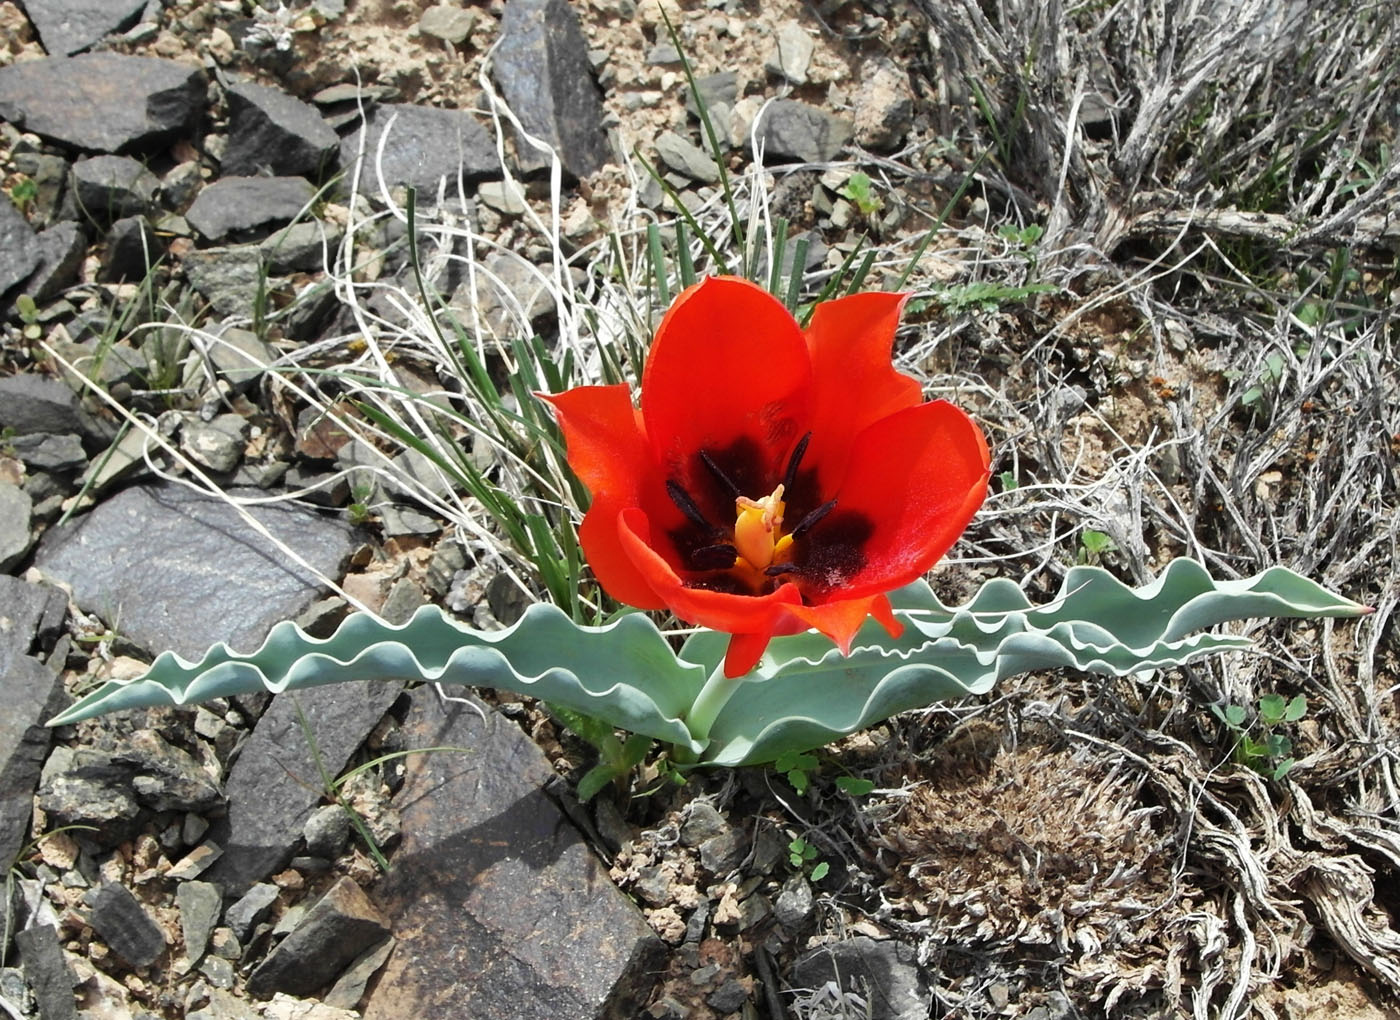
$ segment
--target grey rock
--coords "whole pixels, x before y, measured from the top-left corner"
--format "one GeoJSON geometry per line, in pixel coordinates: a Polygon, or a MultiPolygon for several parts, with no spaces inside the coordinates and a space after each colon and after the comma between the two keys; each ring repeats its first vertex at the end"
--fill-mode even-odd
{"type": "Polygon", "coordinates": [[[90,436],[97,433],[88,415],[80,408],[78,399],[72,389],[52,377],[28,374],[0,377],[0,427],[9,428],[15,436],[36,433],[79,433],[90,436]]]}
{"type": "Polygon", "coordinates": [[[346,809],[336,803],[317,808],[308,818],[303,828],[303,832],[307,853],[330,860],[336,859],[346,848],[350,839],[351,825],[346,809]]]}
{"type": "Polygon", "coordinates": [[[141,806],[125,783],[130,774],[126,770],[113,766],[109,756],[94,750],[77,750],[61,746],[55,748],[44,763],[39,786],[39,803],[53,823],[63,825],[86,825],[95,830],[85,834],[85,839],[103,848],[112,847],[135,834],[141,806]]]}
{"type": "MultiPolygon", "coordinates": [[[[588,46],[575,13],[567,0],[507,0],[491,70],[507,104],[519,119],[525,130],[553,147],[566,173],[578,177],[588,176],[615,158],[604,125],[604,109],[588,57],[588,46]]],[[[538,170],[549,166],[548,156],[517,136],[517,161],[523,171],[538,170]]]]}
{"type": "Polygon", "coordinates": [[[774,904],[774,915],[779,923],[790,930],[799,929],[807,923],[814,911],[814,899],[811,887],[803,875],[799,874],[792,876],[784,883],[774,904]]]}
{"type": "Polygon", "coordinates": [[[675,46],[668,42],[657,42],[646,53],[645,60],[649,65],[658,66],[677,66],[682,64],[680,52],[675,46]]]}
{"type": "Polygon", "coordinates": [[[37,925],[18,932],[14,939],[20,953],[25,977],[32,991],[39,1008],[39,1015],[45,1020],[76,1020],[77,1014],[73,996],[74,977],[68,966],[55,928],[51,925],[37,925]]]}
{"type": "Polygon", "coordinates": [[[7,482],[0,482],[0,571],[6,571],[23,559],[32,544],[31,520],[33,507],[31,497],[22,488],[7,482]]]}
{"type": "Polygon", "coordinates": [[[841,989],[858,993],[869,1003],[871,1020],[927,1020],[931,1002],[931,990],[926,976],[918,964],[916,950],[912,945],[860,936],[846,941],[824,944],[800,956],[795,962],[787,984],[795,987],[818,988],[833,980],[841,989]]]}
{"type": "Polygon", "coordinates": [[[793,84],[800,85],[806,83],[808,70],[815,50],[815,42],[808,31],[799,22],[785,21],[778,26],[774,35],[774,46],[765,62],[765,69],[770,73],[784,78],[793,84]]]}
{"type": "Polygon", "coordinates": [[[134,215],[117,220],[112,226],[107,236],[107,251],[99,277],[105,282],[138,281],[147,277],[152,268],[165,252],[165,245],[144,215],[134,215]]]}
{"type": "Polygon", "coordinates": [[[459,171],[466,182],[502,175],[493,138],[471,115],[461,111],[400,104],[384,104],[373,108],[366,117],[366,127],[351,134],[342,142],[340,160],[343,169],[359,172],[363,187],[373,193],[378,189],[380,171],[386,187],[411,186],[428,195],[435,193],[440,179],[447,178],[449,194],[454,190],[459,171]],[[359,169],[361,139],[364,145],[364,165],[359,169]],[[382,140],[384,145],[382,162],[376,157],[382,140]]]}
{"type": "MultiPolygon", "coordinates": [[[[214,988],[227,990],[234,986],[234,973],[232,964],[228,960],[215,956],[208,956],[200,963],[199,970],[214,988]]],[[[231,1020],[230,1015],[226,1012],[210,1018],[212,1020],[231,1020]]],[[[247,1015],[255,1020],[261,1015],[250,1011],[247,1015]]],[[[187,1015],[193,1020],[202,1014],[192,1012],[187,1015]]]]}
{"type": "Polygon", "coordinates": [[[707,840],[721,835],[729,831],[730,826],[717,809],[708,800],[695,800],[687,807],[686,816],[679,833],[682,844],[689,847],[696,847],[707,840]]]}
{"type": "Polygon", "coordinates": [[[534,268],[517,255],[497,252],[486,256],[476,274],[459,285],[449,300],[449,306],[461,322],[471,329],[476,322],[499,335],[513,335],[520,324],[521,314],[532,325],[541,321],[556,309],[546,279],[534,268]]]}
{"type": "Polygon", "coordinates": [[[698,849],[701,866],[715,876],[722,876],[736,869],[747,854],[748,846],[744,832],[735,828],[731,828],[720,834],[712,837],[700,844],[698,849]]]}
{"type": "Polygon", "coordinates": [[[701,148],[674,132],[666,131],[657,136],[654,143],[658,156],[665,166],[695,181],[706,183],[716,183],[719,179],[719,171],[714,159],[701,148]]]}
{"type": "Polygon", "coordinates": [[[720,987],[706,997],[706,1002],[722,1014],[734,1013],[741,1009],[748,1000],[748,993],[744,985],[733,976],[722,983],[720,987]]]}
{"type": "Polygon", "coordinates": [[[315,188],[302,177],[228,177],[212,183],[201,191],[185,214],[189,224],[205,239],[216,242],[273,225],[289,223],[303,213],[315,195],[315,188]]]}
{"type": "Polygon", "coordinates": [[[324,795],[319,785],[320,767],[332,775],[339,774],[400,693],[403,683],[386,681],[303,690],[294,697],[275,697],[245,744],[227,779],[228,817],[214,821],[210,836],[226,850],[205,877],[224,886],[226,894],[237,895],[290,861],[307,819],[324,795]],[[315,751],[301,727],[299,712],[310,728],[315,751]]]}
{"type": "Polygon", "coordinates": [[[181,265],[192,287],[209,302],[214,311],[222,317],[248,317],[265,282],[263,271],[263,255],[258,247],[250,246],[212,248],[187,252],[181,259],[181,265]]]}
{"type": "Polygon", "coordinates": [[[248,420],[237,414],[227,413],[216,416],[206,423],[196,418],[186,421],[181,433],[180,448],[197,463],[217,473],[226,473],[235,469],[242,458],[250,427],[248,420]]]}
{"type": "Polygon", "coordinates": [[[203,182],[203,173],[198,160],[188,160],[177,164],[169,170],[161,180],[159,195],[162,202],[170,209],[183,210],[193,198],[203,182]]]}
{"type": "MultiPolygon", "coordinates": [[[[127,639],[147,650],[171,649],[193,661],[217,640],[245,650],[256,648],[276,621],[295,616],[318,596],[319,582],[304,569],[287,561],[226,502],[176,486],[144,485],[123,490],[84,517],[45,533],[35,559],[42,573],[71,585],[74,599],[85,611],[113,615],[127,639]],[[160,535],[161,557],[151,557],[151,535],[160,535]]],[[[325,575],[338,577],[355,545],[354,531],[348,525],[293,506],[259,507],[250,511],[269,531],[325,575]]]]}
{"type": "Polygon", "coordinates": [[[146,967],[155,962],[166,949],[166,940],[160,928],[136,899],[123,885],[113,882],[102,885],[84,898],[89,907],[88,920],[94,930],[111,949],[136,968],[146,967]]]}
{"type": "Polygon", "coordinates": [[[222,802],[220,789],[192,756],[168,743],[153,730],[143,728],[124,737],[113,749],[56,747],[44,765],[39,788],[39,803],[56,824],[93,826],[98,830],[83,837],[109,847],[132,835],[141,804],[156,810],[208,811],[222,802]]]}
{"type": "Polygon", "coordinates": [[[88,48],[110,34],[127,28],[134,24],[145,6],[145,0],[27,0],[23,8],[35,28],[46,52],[52,55],[70,56],[88,48]]]}
{"type": "MultiPolygon", "coordinates": [[[[732,109],[738,98],[738,76],[736,71],[724,71],[698,77],[696,81],[697,90],[707,109],[712,112],[716,106],[721,105],[732,109]]],[[[694,95],[687,90],[685,108],[693,116],[698,116],[698,107],[694,95]]]]}
{"type": "Polygon", "coordinates": [[[521,215],[526,211],[527,206],[519,186],[515,181],[508,182],[502,181],[485,181],[478,187],[477,196],[482,203],[490,208],[507,215],[521,215]]]}
{"type": "Polygon", "coordinates": [[[901,146],[913,125],[914,113],[914,99],[907,72],[890,60],[879,60],[864,68],[862,85],[855,93],[853,104],[854,133],[858,144],[875,151],[892,151],[901,146]]]}
{"type": "Polygon", "coordinates": [[[308,911],[290,935],[277,946],[249,976],[247,990],[256,997],[268,997],[277,991],[304,997],[329,984],[361,954],[389,936],[389,927],[353,879],[346,877],[338,880],[308,911]]]}
{"type": "Polygon", "coordinates": [[[76,222],[65,221],[52,225],[38,234],[36,240],[39,258],[34,270],[25,283],[23,291],[40,304],[46,303],[66,287],[75,282],[86,250],[87,239],[82,229],[76,222]]]}
{"type": "Polygon", "coordinates": [[[28,278],[39,264],[40,250],[34,230],[7,197],[0,205],[0,294],[28,278]]]}
{"type": "Polygon", "coordinates": [[[278,887],[270,883],[257,883],[249,888],[225,913],[225,922],[239,942],[246,942],[254,932],[258,924],[265,918],[278,897],[279,893],[278,887]]]}
{"type": "Polygon", "coordinates": [[[161,181],[140,162],[127,156],[100,155],[76,161],[72,168],[72,194],[78,212],[102,224],[106,224],[125,217],[146,213],[152,205],[161,181]]]}
{"type": "Polygon", "coordinates": [[[221,376],[237,390],[245,389],[261,377],[267,366],[277,360],[277,352],[253,331],[232,327],[222,331],[215,342],[209,345],[209,358],[221,376]]]}
{"type": "Polygon", "coordinates": [[[14,861],[25,844],[33,811],[33,799],[51,743],[51,731],[43,724],[67,702],[60,678],[30,654],[36,641],[43,645],[53,638],[66,613],[66,597],[53,586],[32,584],[0,574],[0,676],[4,683],[5,711],[0,713],[0,861],[14,861]]]}
{"type": "Polygon", "coordinates": [[[417,755],[407,759],[405,783],[396,800],[403,814],[403,842],[395,857],[395,868],[377,886],[374,897],[385,916],[393,918],[399,943],[365,1004],[365,1020],[435,1015],[470,1020],[553,1020],[558,1017],[638,1016],[665,950],[634,907],[610,882],[606,871],[542,788],[553,774],[541,751],[513,723],[482,706],[442,702],[429,686],[413,691],[403,731],[409,747],[443,745],[471,747],[470,753],[417,755]],[[462,961],[470,961],[473,981],[460,980],[462,961]]]}
{"type": "Polygon", "coordinates": [[[321,1001],[327,1006],[338,1009],[353,1010],[358,1007],[369,981],[388,959],[395,947],[396,940],[389,938],[365,952],[344,971],[333,987],[321,1001]]]}
{"type": "Polygon", "coordinates": [[[21,62],[0,69],[0,118],[54,141],[87,151],[118,152],[152,148],[192,128],[205,103],[205,81],[202,69],[172,61],[104,52],[21,62]]]}
{"type": "Polygon", "coordinates": [[[765,162],[777,161],[826,162],[835,158],[851,135],[852,127],[850,123],[807,104],[793,100],[778,100],[765,107],[760,116],[757,133],[762,142],[765,162]]]}
{"type": "Polygon", "coordinates": [[[343,228],[338,225],[318,220],[296,222],[268,236],[259,245],[266,265],[272,273],[283,274],[295,271],[313,272],[323,269],[334,260],[335,253],[343,237],[343,228]]]}
{"type": "Polygon", "coordinates": [[[456,45],[465,41],[470,35],[477,21],[478,13],[475,9],[445,4],[438,4],[425,9],[419,21],[418,27],[420,32],[456,45]]]}
{"type": "Polygon", "coordinates": [[[280,90],[256,84],[239,82],[230,84],[226,92],[229,111],[229,144],[221,162],[222,173],[227,176],[266,174],[277,176],[305,175],[318,177],[332,169],[338,156],[340,139],[314,107],[280,90]]]}
{"type": "Polygon", "coordinates": [[[181,882],[175,892],[186,956],[191,963],[197,962],[204,954],[210,936],[219,919],[223,897],[218,887],[210,883],[197,881],[181,882]]]}

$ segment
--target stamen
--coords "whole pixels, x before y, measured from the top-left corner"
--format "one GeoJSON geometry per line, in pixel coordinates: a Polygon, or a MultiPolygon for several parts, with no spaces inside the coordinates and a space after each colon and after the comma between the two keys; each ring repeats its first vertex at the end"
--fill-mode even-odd
{"type": "Polygon", "coordinates": [[[833,510],[837,503],[837,499],[832,499],[806,514],[790,532],[791,538],[798,539],[823,519],[833,510]]]}
{"type": "Polygon", "coordinates": [[[698,506],[682,486],[673,480],[667,480],[666,487],[668,494],[677,507],[691,522],[704,529],[711,535],[723,535],[723,532],[708,521],[698,506]]]}
{"type": "Polygon", "coordinates": [[[736,566],[737,552],[734,546],[729,544],[716,544],[693,549],[689,555],[693,570],[726,570],[736,566]]]}
{"type": "Polygon", "coordinates": [[[712,458],[706,451],[702,450],[698,454],[702,462],[715,478],[727,491],[730,498],[737,498],[742,494],[739,487],[712,458]]]}
{"type": "Polygon", "coordinates": [[[791,493],[794,487],[796,474],[813,432],[809,431],[799,440],[790,457],[784,477],[783,484],[785,491],[791,493]]]}
{"type": "Polygon", "coordinates": [[[791,573],[795,573],[799,572],[799,568],[796,564],[790,563],[783,563],[779,564],[773,564],[765,568],[763,573],[770,577],[776,577],[791,573]]]}

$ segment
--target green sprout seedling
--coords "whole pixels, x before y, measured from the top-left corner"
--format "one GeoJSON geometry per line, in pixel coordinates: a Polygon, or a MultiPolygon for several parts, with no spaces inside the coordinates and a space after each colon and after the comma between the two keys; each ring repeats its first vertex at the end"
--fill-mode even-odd
{"type": "Polygon", "coordinates": [[[1292,757],[1293,745],[1291,738],[1272,731],[1281,724],[1297,722],[1306,716],[1307,700],[1302,694],[1287,700],[1279,694],[1269,694],[1258,698],[1255,723],[1262,732],[1263,740],[1256,739],[1250,732],[1256,727],[1248,722],[1248,711],[1244,705],[1211,705],[1212,711],[1222,722],[1235,741],[1232,756],[1234,761],[1270,778],[1281,779],[1296,765],[1296,759],[1292,757]]]}
{"type": "Polygon", "coordinates": [[[1080,547],[1077,554],[1076,563],[1083,565],[1096,565],[1101,562],[1103,556],[1116,550],[1116,546],[1111,537],[1105,533],[1096,530],[1086,529],[1080,534],[1080,547]]]}
{"type": "Polygon", "coordinates": [[[549,710],[565,727],[589,744],[598,752],[599,760],[579,781],[577,795],[580,803],[586,803],[610,783],[622,784],[635,768],[642,763],[651,747],[652,739],[640,734],[630,734],[621,740],[612,724],[556,704],[549,704],[549,710]]]}
{"type": "Polygon", "coordinates": [[[819,768],[819,761],[815,755],[806,752],[788,751],[779,756],[774,763],[775,770],[784,774],[798,795],[804,795],[810,785],[810,773],[819,768]]]}
{"type": "Polygon", "coordinates": [[[819,881],[829,872],[829,862],[819,860],[819,852],[817,848],[802,838],[797,836],[789,844],[789,862],[793,868],[802,871],[807,871],[808,879],[814,882],[819,881]]]}
{"type": "Polygon", "coordinates": [[[863,172],[855,172],[848,177],[845,183],[839,190],[839,194],[853,203],[861,214],[867,218],[882,210],[884,201],[874,192],[871,178],[863,172]]]}

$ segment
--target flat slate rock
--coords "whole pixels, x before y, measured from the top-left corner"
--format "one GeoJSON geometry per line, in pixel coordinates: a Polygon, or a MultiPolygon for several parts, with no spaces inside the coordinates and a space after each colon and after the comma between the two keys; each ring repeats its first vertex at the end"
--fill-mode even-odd
{"type": "Polygon", "coordinates": [[[274,698],[244,745],[225,783],[228,815],[214,823],[207,835],[225,851],[202,878],[221,886],[226,897],[242,897],[254,884],[288,864],[307,820],[323,800],[320,767],[337,776],[398,697],[403,683],[379,681],[317,687],[274,698]],[[303,717],[311,731],[314,748],[301,727],[303,717]]]}
{"type": "MultiPolygon", "coordinates": [[[[508,106],[528,132],[553,146],[565,171],[578,178],[592,173],[615,158],[604,124],[604,109],[588,56],[588,44],[575,14],[567,0],[507,0],[491,70],[508,106]]],[[[518,137],[517,160],[523,171],[541,169],[549,166],[548,156],[518,137]]]]}
{"type": "Polygon", "coordinates": [[[800,956],[794,963],[788,985],[799,988],[818,988],[834,980],[842,990],[855,992],[868,1000],[867,1015],[873,1020],[924,1020],[931,1015],[932,992],[924,972],[917,962],[917,951],[913,946],[892,940],[878,940],[863,935],[848,940],[821,945],[800,956]]]}
{"type": "Polygon", "coordinates": [[[140,162],[128,156],[104,154],[75,161],[71,171],[75,200],[82,214],[103,224],[125,217],[143,214],[151,208],[161,181],[140,162]]]}
{"type": "Polygon", "coordinates": [[[184,216],[192,227],[208,240],[217,242],[229,237],[274,225],[289,223],[303,213],[314,197],[315,189],[306,179],[294,177],[225,177],[209,185],[200,192],[184,216]]]}
{"type": "Polygon", "coordinates": [[[306,997],[328,985],[364,952],[384,941],[389,935],[388,926],[356,883],[348,877],[342,877],[309,909],[293,931],[255,968],[248,978],[247,989],[252,996],[266,998],[277,992],[306,997]]]}
{"type": "Polygon", "coordinates": [[[401,730],[407,747],[455,746],[469,749],[408,757],[405,783],[393,802],[402,815],[403,841],[372,897],[394,926],[397,945],[366,1004],[364,1020],[394,1020],[409,1016],[450,1016],[458,1020],[540,1020],[637,1017],[665,953],[634,905],[613,886],[605,869],[542,788],[553,773],[541,751],[515,725],[482,705],[441,701],[431,686],[411,692],[412,703],[401,730]]]}
{"type": "Polygon", "coordinates": [[[91,418],[83,411],[74,390],[50,376],[22,373],[11,376],[0,377],[0,428],[9,429],[15,435],[42,433],[60,434],[71,433],[92,433],[91,418]]]}
{"type": "Polygon", "coordinates": [[[21,62],[0,69],[0,118],[48,139],[81,150],[111,153],[150,149],[189,130],[203,110],[206,98],[205,76],[201,68],[162,59],[102,52],[21,62]]]}
{"type": "Polygon", "coordinates": [[[851,122],[833,116],[825,111],[796,100],[779,100],[767,105],[762,113],[757,132],[762,141],[764,161],[821,163],[833,160],[850,137],[853,129],[851,122]]]}
{"type": "Polygon", "coordinates": [[[25,218],[8,199],[0,203],[0,294],[28,278],[40,263],[41,251],[34,231],[25,218]]]}
{"type": "Polygon", "coordinates": [[[340,166],[351,172],[359,165],[359,147],[364,137],[364,166],[360,171],[361,187],[376,193],[381,172],[387,188],[408,184],[426,193],[434,193],[441,179],[447,177],[449,194],[454,193],[459,169],[466,182],[502,176],[493,138],[470,114],[460,111],[404,104],[380,104],[369,111],[366,118],[367,130],[356,130],[341,143],[340,166]],[[382,160],[377,153],[387,131],[382,160]]]}
{"type": "Polygon", "coordinates": [[[136,968],[146,967],[155,962],[166,949],[165,937],[161,929],[126,887],[116,882],[109,882],[90,892],[85,899],[89,906],[88,919],[93,929],[111,949],[136,968]]]}
{"type": "Polygon", "coordinates": [[[0,692],[6,709],[0,713],[0,861],[14,861],[26,842],[33,809],[33,798],[51,742],[51,732],[43,723],[67,703],[60,678],[30,654],[37,637],[41,643],[55,634],[66,613],[66,596],[54,586],[30,584],[6,575],[0,575],[0,692]]]}
{"type": "Polygon", "coordinates": [[[39,259],[35,269],[25,282],[24,291],[38,303],[43,304],[76,281],[86,249],[87,239],[80,225],[73,221],[63,221],[54,224],[37,235],[39,259]]]}
{"type": "Polygon", "coordinates": [[[90,47],[111,33],[128,27],[134,23],[146,5],[144,0],[25,0],[23,7],[38,34],[45,51],[51,55],[72,55],[90,47]]]}
{"type": "Polygon", "coordinates": [[[19,950],[25,978],[33,992],[42,1020],[75,1020],[78,1016],[74,1000],[74,976],[67,964],[56,928],[51,925],[37,925],[15,934],[15,943],[19,950]]]}
{"type": "MultiPolygon", "coordinates": [[[[319,596],[322,586],[313,576],[274,547],[224,501],[175,485],[145,485],[126,489],[81,518],[45,533],[34,560],[43,574],[71,585],[76,603],[116,625],[127,639],[153,653],[168,649],[196,660],[214,643],[221,640],[238,649],[255,650],[275,622],[294,617],[319,596]]],[[[270,532],[326,576],[338,577],[356,544],[353,529],[342,521],[290,506],[255,507],[250,513],[270,532]]]]}
{"type": "Polygon", "coordinates": [[[314,107],[280,90],[252,83],[230,83],[226,92],[229,111],[229,144],[220,166],[224,176],[267,174],[275,176],[306,175],[319,176],[333,166],[338,155],[340,139],[314,107]]]}

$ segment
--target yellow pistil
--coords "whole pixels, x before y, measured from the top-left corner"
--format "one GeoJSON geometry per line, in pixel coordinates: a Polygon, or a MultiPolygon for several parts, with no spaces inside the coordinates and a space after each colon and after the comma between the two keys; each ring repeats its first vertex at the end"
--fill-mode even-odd
{"type": "Polygon", "coordinates": [[[761,571],[773,564],[775,560],[792,542],[791,536],[781,534],[781,528],[785,506],[783,499],[784,485],[780,483],[769,496],[756,500],[741,496],[736,498],[736,521],[734,529],[734,545],[740,557],[755,569],[761,571]]]}

